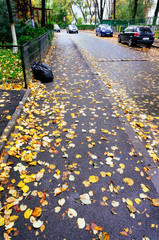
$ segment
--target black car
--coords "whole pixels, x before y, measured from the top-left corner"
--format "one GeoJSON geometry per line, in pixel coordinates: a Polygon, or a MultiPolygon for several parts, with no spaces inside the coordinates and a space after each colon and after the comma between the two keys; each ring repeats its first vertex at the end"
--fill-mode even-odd
{"type": "Polygon", "coordinates": [[[118,38],[118,42],[120,43],[125,42],[123,43],[128,43],[128,46],[135,46],[137,44],[143,44],[147,46],[147,47],[151,47],[154,41],[154,34],[152,30],[149,26],[128,26],[125,30],[119,33],[118,38]]]}
{"type": "Polygon", "coordinates": [[[73,25],[68,25],[67,29],[67,33],[78,33],[78,29],[77,26],[73,25]]]}

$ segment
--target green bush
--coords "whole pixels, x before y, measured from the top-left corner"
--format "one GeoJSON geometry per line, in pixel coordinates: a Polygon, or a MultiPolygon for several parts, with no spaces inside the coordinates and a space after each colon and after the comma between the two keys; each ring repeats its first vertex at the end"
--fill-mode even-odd
{"type": "Polygon", "coordinates": [[[95,29],[95,25],[89,25],[81,24],[77,24],[78,29],[81,30],[94,30],[95,29]]]}
{"type": "Polygon", "coordinates": [[[19,22],[20,23],[16,24],[17,40],[19,45],[20,44],[21,45],[25,43],[42,35],[48,31],[49,30],[45,27],[41,28],[39,28],[39,26],[36,22],[35,24],[35,28],[32,27],[30,23],[30,22],[26,24],[27,23],[19,22]]]}

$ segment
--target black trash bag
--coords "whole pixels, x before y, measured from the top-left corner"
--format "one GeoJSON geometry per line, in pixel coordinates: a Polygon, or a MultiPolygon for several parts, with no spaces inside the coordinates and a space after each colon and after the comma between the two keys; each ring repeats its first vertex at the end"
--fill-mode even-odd
{"type": "Polygon", "coordinates": [[[39,80],[43,83],[52,82],[54,78],[53,74],[51,70],[48,65],[40,62],[33,62],[32,65],[32,69],[35,79],[39,80]]]}

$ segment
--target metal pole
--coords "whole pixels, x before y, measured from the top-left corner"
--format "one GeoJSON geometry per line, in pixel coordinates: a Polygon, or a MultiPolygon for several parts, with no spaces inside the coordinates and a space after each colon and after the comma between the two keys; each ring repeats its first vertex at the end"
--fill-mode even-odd
{"type": "Polygon", "coordinates": [[[29,0],[30,10],[31,17],[32,27],[34,28],[35,27],[34,22],[34,15],[33,11],[32,4],[31,0],[29,0]]]}
{"type": "Polygon", "coordinates": [[[25,65],[23,53],[23,46],[20,46],[21,54],[22,65],[24,78],[25,86],[26,90],[27,88],[27,83],[26,78],[25,65]]]}

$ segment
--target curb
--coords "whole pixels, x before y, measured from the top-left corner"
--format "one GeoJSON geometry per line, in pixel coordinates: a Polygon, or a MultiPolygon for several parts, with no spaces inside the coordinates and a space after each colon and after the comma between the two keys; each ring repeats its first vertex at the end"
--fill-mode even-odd
{"type": "Polygon", "coordinates": [[[31,89],[27,89],[22,99],[19,103],[18,107],[17,107],[12,116],[12,118],[8,123],[2,134],[0,138],[0,154],[2,154],[3,150],[5,147],[6,143],[10,136],[10,135],[14,130],[16,123],[17,120],[21,113],[23,109],[24,104],[28,101],[27,100],[31,93],[31,89]]]}
{"type": "Polygon", "coordinates": [[[81,55],[88,65],[93,75],[94,75],[101,86],[102,90],[103,88],[105,92],[108,96],[107,98],[110,103],[115,105],[116,107],[116,109],[119,115],[118,118],[122,125],[125,129],[125,132],[130,140],[135,149],[136,153],[137,151],[138,156],[142,157],[141,162],[142,162],[144,167],[152,167],[150,168],[152,169],[148,170],[150,177],[151,175],[151,180],[157,193],[159,194],[159,186],[158,182],[159,176],[159,169],[157,168],[142,142],[139,140],[138,136],[135,132],[134,130],[129,123],[126,117],[122,111],[117,104],[113,96],[110,96],[111,94],[99,75],[98,73],[94,72],[94,69],[92,65],[87,58],[83,53],[83,52],[75,41],[72,40],[81,54],[81,55]]]}

